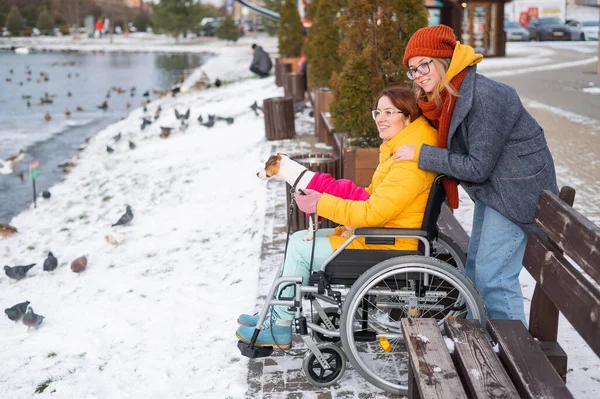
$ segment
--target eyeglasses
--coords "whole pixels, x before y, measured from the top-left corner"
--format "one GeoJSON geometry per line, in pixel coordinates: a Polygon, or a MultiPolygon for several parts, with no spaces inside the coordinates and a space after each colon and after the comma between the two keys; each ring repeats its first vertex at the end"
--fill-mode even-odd
{"type": "Polygon", "coordinates": [[[382,110],[384,111],[378,110],[373,110],[371,111],[373,120],[377,120],[378,117],[382,115],[385,120],[390,120],[396,112],[397,113],[404,115],[405,113],[401,111],[395,110],[391,110],[387,109],[389,110],[382,110]]]}
{"type": "Polygon", "coordinates": [[[428,61],[419,65],[415,68],[410,69],[410,67],[406,73],[406,75],[410,80],[414,80],[415,78],[414,74],[418,72],[422,75],[426,75],[430,73],[430,64],[434,61],[432,60],[428,61]]]}

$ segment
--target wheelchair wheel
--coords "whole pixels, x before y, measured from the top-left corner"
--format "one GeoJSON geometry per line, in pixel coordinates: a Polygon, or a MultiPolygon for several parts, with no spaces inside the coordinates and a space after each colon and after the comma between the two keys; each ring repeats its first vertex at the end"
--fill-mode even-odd
{"type": "Polygon", "coordinates": [[[324,344],[318,346],[330,368],[329,370],[325,369],[319,362],[314,354],[309,350],[303,361],[302,368],[309,382],[313,385],[319,387],[324,387],[333,385],[342,377],[346,369],[346,357],[342,349],[334,344],[324,344]]]}
{"type": "MultiPolygon", "coordinates": [[[[337,308],[331,307],[323,309],[331,322],[336,329],[339,330],[340,321],[340,317],[341,317],[338,313],[337,308]]],[[[317,341],[322,342],[339,342],[341,338],[337,337],[330,337],[318,332],[314,331],[314,337],[317,341]]],[[[316,313],[313,319],[313,323],[319,325],[320,327],[327,328],[323,321],[318,313],[316,313]]]]}
{"type": "Polygon", "coordinates": [[[400,323],[401,318],[436,318],[441,329],[446,318],[465,317],[468,311],[484,325],[487,318],[483,300],[470,280],[456,268],[435,258],[419,256],[404,256],[386,260],[376,265],[364,273],[352,286],[344,303],[340,326],[341,341],[346,354],[353,367],[369,382],[387,392],[406,395],[408,390],[407,384],[408,364],[400,323]]]}
{"type": "Polygon", "coordinates": [[[438,233],[438,238],[434,241],[432,257],[442,260],[442,261],[454,266],[460,271],[464,273],[467,255],[461,249],[452,239],[442,233],[438,233]]]}

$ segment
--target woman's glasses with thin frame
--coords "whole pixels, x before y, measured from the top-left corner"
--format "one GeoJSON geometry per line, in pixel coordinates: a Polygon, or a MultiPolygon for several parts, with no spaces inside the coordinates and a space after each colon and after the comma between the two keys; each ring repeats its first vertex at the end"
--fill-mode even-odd
{"type": "Polygon", "coordinates": [[[404,116],[405,113],[401,111],[388,109],[383,111],[379,110],[371,110],[372,118],[376,121],[378,117],[382,115],[385,120],[390,120],[393,116],[396,113],[403,114],[404,116]]]}
{"type": "Polygon", "coordinates": [[[430,60],[419,65],[415,68],[409,68],[407,72],[406,71],[406,76],[411,80],[415,80],[414,74],[418,72],[422,75],[426,75],[430,73],[430,65],[433,61],[434,60],[430,60]]]}

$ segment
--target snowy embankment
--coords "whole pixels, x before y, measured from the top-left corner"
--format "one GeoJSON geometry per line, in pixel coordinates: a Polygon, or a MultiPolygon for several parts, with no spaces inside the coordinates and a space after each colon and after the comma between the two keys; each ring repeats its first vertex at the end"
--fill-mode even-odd
{"type": "MultiPolygon", "coordinates": [[[[0,241],[0,254],[7,265],[37,263],[24,280],[14,281],[5,276],[0,277],[0,302],[5,308],[26,300],[46,319],[38,330],[28,331],[24,325],[4,319],[0,323],[2,347],[1,389],[3,398],[29,397],[46,380],[50,384],[39,397],[88,398],[242,397],[246,389],[247,362],[235,347],[234,326],[241,309],[251,309],[255,302],[264,215],[264,185],[252,173],[264,160],[264,124],[262,116],[255,116],[248,105],[280,92],[271,78],[246,80],[237,84],[154,101],[145,114],[141,108],[134,111],[126,119],[104,129],[92,138],[65,181],[51,188],[51,200],[39,199],[37,209],[30,208],[9,222],[20,230],[18,235],[0,241]],[[196,118],[210,114],[236,117],[232,126],[220,120],[210,129],[199,124],[196,118]],[[60,260],[55,272],[42,272],[42,264],[49,250],[60,260]],[[71,261],[84,254],[88,260],[87,270],[79,275],[69,269],[71,261]],[[191,107],[189,127],[181,132],[173,111],[176,107],[181,114],[191,107]],[[135,215],[131,225],[112,227],[129,204],[135,215]],[[152,117],[160,104],[162,117],[142,131],[140,125],[142,116],[152,117]],[[160,139],[161,126],[174,127],[168,139],[160,139]],[[107,243],[106,235],[123,242],[117,246],[107,243]],[[120,132],[123,137],[117,142],[112,138],[120,132]],[[108,155],[106,144],[116,149],[108,155]],[[129,139],[137,145],[130,151],[129,139]]],[[[246,69],[249,61],[244,54],[237,61],[238,69],[246,69]]]]}

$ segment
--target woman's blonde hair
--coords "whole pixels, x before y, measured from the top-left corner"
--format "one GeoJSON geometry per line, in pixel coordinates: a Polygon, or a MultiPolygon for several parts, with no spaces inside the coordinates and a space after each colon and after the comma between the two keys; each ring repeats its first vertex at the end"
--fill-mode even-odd
{"type": "MultiPolygon", "coordinates": [[[[449,67],[451,60],[450,58],[432,58],[433,64],[437,70],[441,78],[441,82],[444,88],[449,94],[453,96],[458,97],[459,95],[458,91],[452,86],[446,76],[446,73],[449,67]]],[[[416,97],[419,100],[426,97],[426,93],[421,87],[414,83],[414,89],[416,97]]],[[[434,90],[433,95],[433,99],[436,105],[442,105],[442,99],[439,90],[434,90]]]]}

